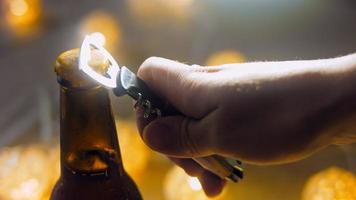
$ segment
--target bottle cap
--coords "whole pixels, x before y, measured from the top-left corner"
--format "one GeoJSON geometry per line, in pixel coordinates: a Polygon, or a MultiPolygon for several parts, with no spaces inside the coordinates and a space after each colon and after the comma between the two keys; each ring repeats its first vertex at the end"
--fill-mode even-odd
{"type": "MultiPolygon", "coordinates": [[[[79,69],[78,65],[79,49],[73,49],[62,53],[57,59],[55,65],[55,71],[57,75],[57,79],[60,84],[65,87],[72,88],[83,89],[87,88],[98,87],[99,84],[86,75],[84,72],[79,69]]],[[[105,73],[109,65],[109,61],[102,55],[96,50],[91,50],[91,58],[89,61],[89,65],[95,70],[99,73],[105,73]]]]}

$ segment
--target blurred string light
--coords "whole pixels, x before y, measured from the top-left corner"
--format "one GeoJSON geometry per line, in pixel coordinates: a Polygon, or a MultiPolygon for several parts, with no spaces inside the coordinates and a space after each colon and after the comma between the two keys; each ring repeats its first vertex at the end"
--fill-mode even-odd
{"type": "Polygon", "coordinates": [[[40,20],[42,3],[41,0],[4,0],[3,2],[5,10],[5,22],[7,26],[11,31],[17,35],[21,36],[25,36],[33,33],[37,31],[40,20]]]}
{"type": "Polygon", "coordinates": [[[346,170],[336,167],[331,167],[320,172],[312,176],[306,183],[303,190],[301,200],[356,200],[356,176],[350,172],[346,170]]]}
{"type": "Polygon", "coordinates": [[[32,146],[22,147],[21,146],[1,149],[0,154],[0,164],[1,168],[0,173],[0,200],[43,200],[48,199],[50,191],[59,175],[59,170],[57,165],[59,162],[59,154],[54,157],[53,151],[46,151],[45,147],[38,145],[30,145],[32,146]]]}
{"type": "Polygon", "coordinates": [[[24,0],[12,0],[10,3],[9,8],[11,13],[16,16],[21,16],[25,15],[29,8],[29,7],[28,3],[24,0]]]}
{"type": "Polygon", "coordinates": [[[128,0],[128,7],[134,19],[140,22],[145,23],[158,23],[163,22],[168,19],[174,19],[177,21],[184,21],[190,19],[191,13],[191,8],[194,0],[152,0],[148,1],[136,0],[128,0]]]}
{"type": "Polygon", "coordinates": [[[197,200],[220,199],[224,199],[224,194],[219,196],[220,197],[212,198],[208,198],[205,194],[199,181],[198,178],[189,176],[180,168],[176,166],[175,166],[171,168],[171,169],[167,174],[165,179],[164,186],[164,192],[166,200],[197,200]]]}
{"type": "Polygon", "coordinates": [[[102,33],[105,37],[106,43],[105,42],[105,47],[111,52],[115,52],[118,48],[120,44],[121,40],[121,28],[118,21],[115,17],[104,11],[95,11],[84,17],[80,24],[79,30],[80,34],[80,42],[84,37],[84,36],[91,33],[98,32],[102,33]]]}
{"type": "Polygon", "coordinates": [[[209,66],[213,66],[231,63],[241,63],[246,61],[246,57],[241,53],[238,51],[230,49],[226,49],[228,50],[219,51],[215,53],[212,54],[206,61],[206,65],[209,66]]]}

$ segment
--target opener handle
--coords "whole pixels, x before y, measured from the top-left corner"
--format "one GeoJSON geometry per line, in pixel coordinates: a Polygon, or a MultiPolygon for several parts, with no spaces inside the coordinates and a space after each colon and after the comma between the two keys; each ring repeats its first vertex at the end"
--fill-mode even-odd
{"type": "Polygon", "coordinates": [[[181,113],[172,106],[166,101],[164,101],[155,94],[147,85],[144,81],[139,78],[132,72],[126,67],[122,67],[117,78],[117,87],[112,90],[116,96],[122,96],[127,94],[140,103],[148,113],[146,114],[150,115],[154,114],[157,115],[170,116],[181,115],[181,113]]]}
{"type": "MultiPolygon", "coordinates": [[[[122,96],[127,94],[137,101],[138,105],[143,107],[145,111],[144,116],[146,118],[152,115],[156,115],[158,117],[165,116],[169,116],[182,115],[181,113],[167,102],[158,97],[147,85],[144,81],[137,77],[135,74],[125,67],[122,67],[119,73],[117,80],[117,87],[112,90],[116,96],[122,96]]],[[[192,158],[203,167],[216,175],[224,179],[228,179],[237,182],[238,180],[243,178],[243,170],[241,167],[241,162],[232,159],[228,159],[217,155],[214,155],[206,157],[192,158]]]]}

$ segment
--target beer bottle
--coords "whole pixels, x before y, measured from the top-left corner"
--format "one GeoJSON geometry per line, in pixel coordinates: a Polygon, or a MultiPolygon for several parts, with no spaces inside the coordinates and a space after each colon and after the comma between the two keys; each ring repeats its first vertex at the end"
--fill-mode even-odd
{"type": "MultiPolygon", "coordinates": [[[[117,136],[116,129],[107,90],[98,85],[88,78],[78,68],[78,60],[79,50],[70,50],[60,55],[57,60],[55,67],[60,88],[60,147],[61,175],[54,188],[51,195],[51,200],[140,200],[141,196],[135,184],[125,171],[123,167],[117,136]]],[[[108,66],[108,62],[98,52],[92,51],[90,65],[102,71],[108,66]]]]}

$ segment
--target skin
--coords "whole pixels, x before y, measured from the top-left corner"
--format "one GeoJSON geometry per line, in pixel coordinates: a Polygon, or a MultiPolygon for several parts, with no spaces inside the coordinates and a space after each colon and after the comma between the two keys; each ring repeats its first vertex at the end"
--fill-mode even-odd
{"type": "Polygon", "coordinates": [[[157,119],[143,119],[142,110],[137,110],[137,121],[139,130],[144,141],[150,148],[166,155],[174,162],[192,176],[197,176],[200,180],[204,190],[208,196],[214,196],[220,194],[226,182],[202,168],[190,158],[216,154],[241,160],[245,162],[259,165],[288,163],[302,159],[330,145],[337,144],[348,144],[356,141],[356,109],[356,54],[336,58],[301,61],[267,62],[260,62],[204,67],[195,65],[191,66],[163,58],[153,57],[146,60],[139,69],[138,76],[144,80],[154,92],[169,102],[184,115],[164,117],[157,119]]]}

